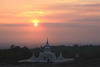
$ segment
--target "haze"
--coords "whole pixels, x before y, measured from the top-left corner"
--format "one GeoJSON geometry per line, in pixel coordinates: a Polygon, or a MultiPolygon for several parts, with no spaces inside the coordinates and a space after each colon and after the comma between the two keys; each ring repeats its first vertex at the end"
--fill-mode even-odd
{"type": "Polygon", "coordinates": [[[14,44],[19,44],[19,43],[24,45],[25,43],[25,46],[36,46],[37,42],[38,43],[43,45],[43,42],[45,45],[46,38],[49,38],[49,41],[54,44],[72,43],[100,43],[100,0],[41,0],[43,1],[39,0],[0,0],[0,42],[1,46],[7,46],[8,42],[10,44],[16,43],[14,44]],[[36,20],[38,21],[33,21],[36,20]],[[3,45],[4,44],[6,45],[3,45]],[[30,44],[32,45],[29,45],[30,44]]]}

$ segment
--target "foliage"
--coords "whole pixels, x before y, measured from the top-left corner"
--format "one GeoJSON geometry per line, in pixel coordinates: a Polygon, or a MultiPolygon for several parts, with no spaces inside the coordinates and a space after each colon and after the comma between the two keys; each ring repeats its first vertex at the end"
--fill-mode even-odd
{"type": "MultiPolygon", "coordinates": [[[[82,59],[93,59],[100,58],[100,46],[98,45],[99,46],[91,45],[78,46],[78,44],[71,46],[63,46],[65,45],[57,46],[51,46],[51,52],[55,53],[57,57],[59,56],[60,52],[61,52],[64,57],[69,58],[75,58],[77,54],[79,54],[79,58],[82,59]]],[[[41,51],[42,53],[44,48],[45,47],[36,48],[32,49],[26,48],[28,47],[23,47],[12,45],[11,46],[9,49],[0,49],[0,62],[16,62],[20,60],[27,59],[31,57],[33,52],[34,52],[35,57],[38,57],[41,51]]]]}

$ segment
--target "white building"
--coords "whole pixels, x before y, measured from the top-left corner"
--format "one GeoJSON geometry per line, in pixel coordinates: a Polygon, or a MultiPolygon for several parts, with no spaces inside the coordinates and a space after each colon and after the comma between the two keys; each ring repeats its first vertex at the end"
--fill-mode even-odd
{"type": "Polygon", "coordinates": [[[54,52],[53,54],[50,50],[50,46],[48,42],[48,38],[46,44],[44,47],[44,52],[42,54],[41,52],[38,58],[35,58],[34,53],[31,58],[24,60],[18,61],[21,62],[42,62],[40,63],[49,62],[53,62],[57,63],[66,62],[74,61],[74,59],[72,58],[68,59],[63,57],[61,52],[59,56],[57,59],[54,52]]]}

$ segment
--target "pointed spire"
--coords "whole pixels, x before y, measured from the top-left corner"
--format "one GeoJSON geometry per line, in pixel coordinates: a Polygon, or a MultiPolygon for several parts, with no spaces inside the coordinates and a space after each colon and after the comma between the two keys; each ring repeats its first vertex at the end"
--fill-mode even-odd
{"type": "Polygon", "coordinates": [[[35,57],[33,52],[32,58],[36,58],[35,57]]]}
{"type": "Polygon", "coordinates": [[[30,59],[33,60],[35,59],[34,52],[32,56],[30,59]]]}
{"type": "Polygon", "coordinates": [[[58,58],[61,59],[65,58],[63,57],[61,51],[60,54],[58,58]]]}
{"type": "Polygon", "coordinates": [[[48,37],[47,40],[46,44],[50,44],[48,42],[48,37]]]}
{"type": "Polygon", "coordinates": [[[48,39],[47,37],[46,45],[44,46],[49,47],[49,44],[48,39]]]}

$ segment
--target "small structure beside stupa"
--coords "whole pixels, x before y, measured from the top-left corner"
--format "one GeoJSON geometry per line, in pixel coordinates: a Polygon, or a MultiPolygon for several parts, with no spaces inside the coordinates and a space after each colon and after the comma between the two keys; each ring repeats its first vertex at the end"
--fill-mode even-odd
{"type": "Polygon", "coordinates": [[[44,47],[44,52],[42,54],[41,52],[38,58],[35,58],[34,53],[33,54],[31,58],[24,60],[18,61],[21,62],[39,62],[43,63],[47,62],[50,63],[48,62],[56,63],[69,62],[74,61],[74,59],[72,58],[68,59],[63,57],[62,53],[61,52],[58,58],[57,58],[54,52],[53,54],[50,50],[50,46],[48,40],[48,38],[46,44],[44,47]]]}

